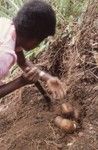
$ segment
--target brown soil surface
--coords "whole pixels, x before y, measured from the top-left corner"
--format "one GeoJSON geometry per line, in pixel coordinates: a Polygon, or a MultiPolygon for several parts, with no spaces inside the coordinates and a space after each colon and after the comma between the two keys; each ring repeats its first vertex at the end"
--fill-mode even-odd
{"type": "Polygon", "coordinates": [[[52,98],[50,108],[47,102],[35,87],[30,85],[18,90],[2,99],[0,105],[0,150],[98,150],[98,83],[98,55],[95,59],[93,51],[94,49],[98,51],[98,44],[93,44],[98,42],[98,28],[96,24],[98,20],[98,0],[94,0],[94,2],[90,6],[89,5],[84,17],[83,23],[80,28],[77,26],[75,21],[75,27],[73,24],[73,32],[68,35],[65,31],[60,31],[64,34],[59,38],[55,39],[55,41],[50,46],[49,50],[38,56],[38,58],[33,62],[37,63],[39,62],[44,70],[48,70],[52,74],[60,77],[64,84],[65,85],[66,93],[65,99],[61,100],[53,100],[52,98]],[[69,134],[64,131],[60,129],[55,125],[54,120],[58,115],[63,117],[61,110],[61,103],[68,102],[72,104],[74,108],[80,110],[80,115],[77,121],[78,126],[76,132],[69,134]]]}
{"type": "Polygon", "coordinates": [[[98,148],[98,108],[97,110],[98,104],[98,90],[96,85],[92,83],[88,83],[87,84],[85,80],[81,82],[80,81],[78,82],[69,89],[66,94],[66,98],[63,100],[56,100],[52,99],[50,108],[47,102],[42,96],[36,88],[36,87],[32,86],[28,86],[19,90],[18,90],[12,94],[2,99],[0,107],[0,150],[97,150],[98,148]],[[78,129],[73,133],[69,134],[62,130],[57,127],[54,123],[54,119],[59,115],[65,117],[62,115],[61,108],[61,104],[65,102],[68,102],[72,104],[76,109],[77,107],[79,111],[80,109],[80,116],[78,122],[77,120],[78,125],[78,129]]]}

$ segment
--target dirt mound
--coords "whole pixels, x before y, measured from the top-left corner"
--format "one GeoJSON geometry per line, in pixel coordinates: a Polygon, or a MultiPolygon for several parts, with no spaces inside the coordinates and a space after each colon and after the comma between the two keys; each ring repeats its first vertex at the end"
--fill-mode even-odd
{"type": "Polygon", "coordinates": [[[39,92],[35,87],[31,85],[21,89],[8,96],[1,101],[0,112],[0,150],[97,150],[98,148],[98,93],[98,85],[97,87],[98,78],[97,55],[94,51],[98,51],[98,43],[97,45],[98,31],[97,23],[98,17],[98,4],[97,0],[93,1],[93,3],[89,3],[87,10],[83,17],[82,25],[78,25],[75,21],[73,24],[71,33],[65,28],[62,33],[64,33],[56,39],[50,44],[50,48],[46,51],[38,56],[34,63],[39,63],[41,68],[48,71],[52,74],[58,76],[62,80],[65,85],[66,92],[66,96],[64,100],[59,101],[52,99],[51,105],[50,109],[47,102],[43,98],[39,92]],[[78,121],[78,129],[72,134],[67,134],[62,130],[56,127],[54,120],[58,115],[62,116],[61,108],[61,104],[65,102],[69,102],[76,108],[80,109],[80,117],[78,121]]]}

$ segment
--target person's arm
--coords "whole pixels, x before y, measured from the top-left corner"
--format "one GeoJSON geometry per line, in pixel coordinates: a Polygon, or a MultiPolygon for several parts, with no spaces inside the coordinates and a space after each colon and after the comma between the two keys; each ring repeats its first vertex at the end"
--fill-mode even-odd
{"type": "Polygon", "coordinates": [[[24,55],[23,51],[19,51],[21,52],[16,52],[17,58],[17,63],[22,70],[25,71],[25,69],[29,66],[28,63],[28,62],[24,55]]]}
{"type": "Polygon", "coordinates": [[[14,56],[11,54],[7,52],[2,52],[0,55],[0,79],[1,79],[6,76],[10,69],[13,64],[14,60],[14,56]]]}
{"type": "MultiPolygon", "coordinates": [[[[52,76],[47,73],[43,71],[42,71],[33,65],[31,61],[25,58],[23,51],[21,51],[16,53],[17,55],[17,62],[19,66],[24,72],[28,72],[29,71],[29,67],[31,72],[34,70],[32,69],[34,68],[37,73],[38,71],[39,77],[39,79],[46,81],[50,79],[52,76]]],[[[31,73],[31,74],[32,74],[33,73],[31,73]]]]}
{"type": "Polygon", "coordinates": [[[17,55],[17,62],[18,64],[25,73],[24,76],[26,78],[30,81],[32,81],[36,82],[37,80],[41,80],[46,81],[46,83],[48,87],[51,91],[53,93],[53,97],[56,98],[60,99],[64,97],[65,92],[63,91],[65,91],[63,86],[60,80],[56,77],[54,77],[47,73],[43,71],[42,71],[36,67],[34,66],[33,66],[32,62],[26,59],[22,51],[20,52],[18,52],[17,55]]]}

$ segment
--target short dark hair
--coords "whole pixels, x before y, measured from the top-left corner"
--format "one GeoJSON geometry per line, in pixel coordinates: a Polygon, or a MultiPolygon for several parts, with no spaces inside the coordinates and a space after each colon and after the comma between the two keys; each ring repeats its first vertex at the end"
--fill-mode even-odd
{"type": "Polygon", "coordinates": [[[44,1],[42,0],[32,0],[24,4],[22,8],[19,11],[14,19],[13,19],[16,30],[17,35],[19,35],[25,38],[31,39],[35,38],[34,39],[42,40],[49,36],[53,35],[55,34],[56,18],[55,13],[51,6],[44,1]]]}

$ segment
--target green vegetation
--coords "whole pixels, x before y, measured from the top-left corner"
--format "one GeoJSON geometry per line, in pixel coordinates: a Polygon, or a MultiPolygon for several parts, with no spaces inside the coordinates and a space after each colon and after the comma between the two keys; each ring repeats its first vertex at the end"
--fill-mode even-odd
{"type": "MultiPolygon", "coordinates": [[[[62,19],[70,20],[70,16],[71,18],[72,16],[77,19],[78,18],[81,16],[81,12],[82,14],[85,10],[86,4],[88,1],[89,0],[46,0],[46,1],[51,3],[55,10],[57,15],[57,19],[61,20],[62,19]]],[[[3,16],[11,18],[11,17],[15,16],[15,15],[20,8],[26,0],[1,0],[0,3],[0,16],[3,16]]]]}
{"type": "Polygon", "coordinates": [[[11,18],[11,17],[15,16],[15,15],[19,9],[22,5],[23,4],[23,0],[12,0],[14,1],[10,0],[1,0],[0,3],[0,16],[11,18]]]}
{"type": "MultiPolygon", "coordinates": [[[[58,24],[63,25],[64,22],[70,23],[71,22],[75,19],[78,20],[83,12],[84,10],[85,12],[85,7],[88,0],[46,0],[51,3],[56,12],[57,16],[57,27],[60,25],[58,24]]],[[[14,17],[17,12],[26,0],[1,0],[0,3],[0,16],[1,16],[5,17],[10,18],[14,17]]],[[[27,57],[31,56],[33,53],[33,55],[37,55],[39,51],[43,50],[45,47],[45,43],[47,42],[43,42],[39,47],[38,49],[37,47],[37,54],[36,51],[31,52],[27,53],[26,52],[27,57]]],[[[48,45],[47,43],[46,46],[48,45]]]]}
{"type": "Polygon", "coordinates": [[[86,5],[88,1],[89,0],[50,0],[50,1],[54,7],[56,11],[58,18],[60,18],[60,17],[67,20],[68,21],[69,20],[70,22],[70,17],[74,17],[74,18],[78,19],[85,10],[85,9],[87,5],[86,5]]]}

